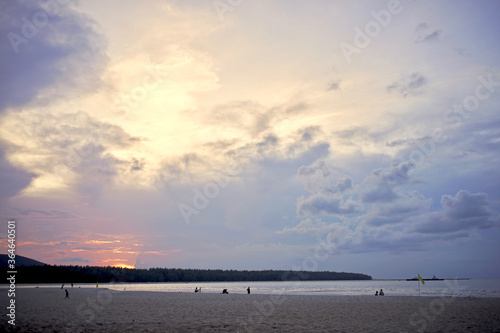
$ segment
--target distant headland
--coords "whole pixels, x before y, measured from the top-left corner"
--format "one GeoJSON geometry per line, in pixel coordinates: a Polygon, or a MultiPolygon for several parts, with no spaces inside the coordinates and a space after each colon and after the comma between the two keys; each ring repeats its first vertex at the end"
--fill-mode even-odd
{"type": "MultiPolygon", "coordinates": [[[[160,268],[136,269],[114,267],[88,266],[69,266],[47,265],[31,259],[23,257],[28,265],[18,265],[17,283],[57,283],[66,282],[81,283],[110,282],[210,282],[233,281],[303,281],[326,280],[371,280],[372,276],[360,273],[321,271],[264,270],[237,270],[203,269],[160,268]]],[[[0,264],[5,267],[4,263],[6,255],[0,255],[0,264]]],[[[21,256],[16,256],[17,261],[21,256]]]]}

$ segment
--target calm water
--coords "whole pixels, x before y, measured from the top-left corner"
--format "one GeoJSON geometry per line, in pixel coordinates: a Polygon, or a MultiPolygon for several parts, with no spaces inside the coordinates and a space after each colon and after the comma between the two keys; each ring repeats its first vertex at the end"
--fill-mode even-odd
{"type": "MultiPolygon", "coordinates": [[[[261,282],[207,282],[185,283],[102,283],[98,286],[115,290],[173,292],[194,292],[196,287],[201,287],[203,293],[218,293],[227,288],[229,293],[246,293],[246,288],[250,287],[253,294],[287,294],[310,295],[373,295],[376,290],[383,289],[386,296],[414,296],[419,294],[417,281],[381,280],[372,280],[370,281],[341,281],[261,282]]],[[[420,284],[420,292],[422,296],[443,296],[466,297],[470,296],[483,297],[500,297],[500,279],[476,279],[468,280],[426,281],[425,285],[420,284]]],[[[40,284],[38,285],[21,285],[17,287],[35,287],[33,286],[60,288],[60,284],[40,284]]],[[[96,284],[75,284],[75,287],[90,287],[95,288],[96,284]]],[[[67,283],[65,289],[71,286],[67,283]]]]}

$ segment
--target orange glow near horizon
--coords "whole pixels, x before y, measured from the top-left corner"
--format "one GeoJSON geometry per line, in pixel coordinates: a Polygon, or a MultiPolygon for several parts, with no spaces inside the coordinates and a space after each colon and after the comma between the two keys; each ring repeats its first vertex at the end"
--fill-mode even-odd
{"type": "Polygon", "coordinates": [[[117,264],[112,266],[112,267],[123,268],[131,269],[135,269],[135,266],[131,265],[129,265],[121,263],[122,264],[117,264]]]}

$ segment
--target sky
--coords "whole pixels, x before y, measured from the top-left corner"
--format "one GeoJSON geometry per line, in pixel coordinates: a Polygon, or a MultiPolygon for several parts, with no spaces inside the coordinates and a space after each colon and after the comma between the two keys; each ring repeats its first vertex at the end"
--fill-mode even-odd
{"type": "Polygon", "coordinates": [[[500,278],[500,45],[500,3],[492,1],[272,1],[224,0],[156,1],[46,0],[0,2],[0,217],[4,226],[0,232],[2,253],[7,253],[7,220],[16,219],[17,254],[55,265],[91,265],[148,268],[152,267],[259,270],[264,269],[322,270],[366,273],[375,278],[447,277],[500,278]]]}

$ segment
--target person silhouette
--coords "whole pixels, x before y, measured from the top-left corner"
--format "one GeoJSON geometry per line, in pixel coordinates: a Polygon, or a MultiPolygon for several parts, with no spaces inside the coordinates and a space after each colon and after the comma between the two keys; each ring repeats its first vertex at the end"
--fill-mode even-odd
{"type": "Polygon", "coordinates": [[[376,291],[375,296],[378,296],[378,291],[376,291]]]}
{"type": "Polygon", "coordinates": [[[223,289],[222,293],[224,294],[228,294],[228,293],[227,289],[223,289]]]}
{"type": "Polygon", "coordinates": [[[194,292],[197,293],[198,292],[198,288],[196,287],[194,292]]]}
{"type": "Polygon", "coordinates": [[[380,289],[379,295],[382,296],[384,296],[384,293],[382,289],[380,289]]]}
{"type": "Polygon", "coordinates": [[[247,293],[250,294],[250,287],[247,288],[247,293]]]}
{"type": "Polygon", "coordinates": [[[69,291],[68,293],[67,289],[65,289],[65,295],[66,293],[65,299],[69,299],[69,291]]]}

